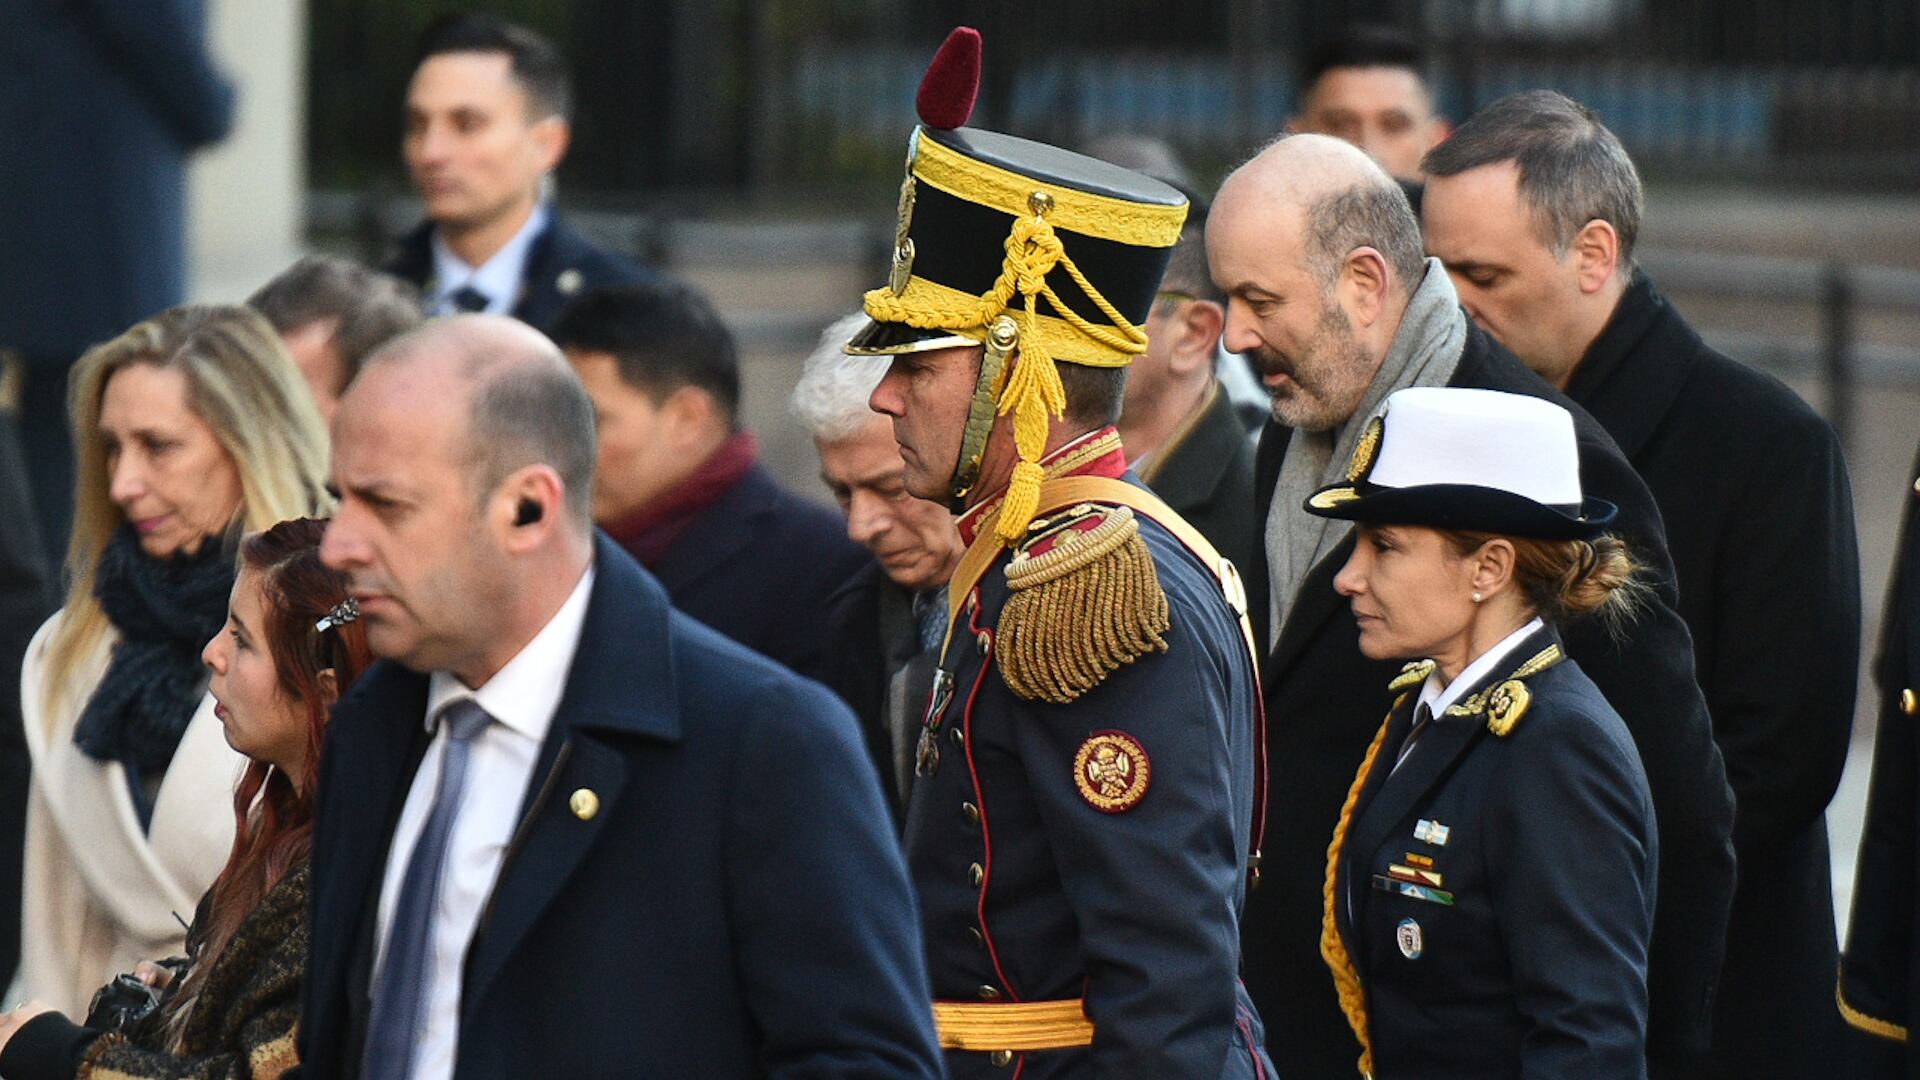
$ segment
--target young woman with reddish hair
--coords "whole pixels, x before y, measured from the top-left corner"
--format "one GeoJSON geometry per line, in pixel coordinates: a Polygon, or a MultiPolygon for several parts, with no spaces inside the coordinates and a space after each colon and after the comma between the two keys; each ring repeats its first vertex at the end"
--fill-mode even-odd
{"type": "Polygon", "coordinates": [[[84,1025],[35,1002],[0,1017],[0,1073],[12,1080],[50,1080],[88,1074],[173,1080],[224,1077],[272,1078],[296,1064],[294,1037],[307,944],[313,793],[329,708],[371,659],[363,632],[347,599],[345,578],[321,565],[318,552],[325,522],[298,518],[245,538],[226,623],[202,652],[226,740],[250,761],[235,793],[236,837],[229,859],[201,902],[187,939],[187,957],[137,967],[134,978],[157,991],[157,1007],[109,1031],[100,1009],[84,1025]]]}

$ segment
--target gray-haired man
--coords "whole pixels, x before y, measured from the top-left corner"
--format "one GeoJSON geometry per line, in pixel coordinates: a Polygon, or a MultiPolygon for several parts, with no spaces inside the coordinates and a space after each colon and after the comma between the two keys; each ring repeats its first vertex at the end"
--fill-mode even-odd
{"type": "Polygon", "coordinates": [[[896,814],[904,805],[913,778],[912,749],[933,677],[946,614],[946,585],[963,553],[959,536],[947,507],[911,496],[903,484],[905,467],[888,418],[870,411],[867,400],[889,366],[885,358],[847,355],[841,348],[868,320],[860,312],[835,322],[825,331],[792,395],[791,408],[811,432],[821,460],[821,477],[847,515],[847,536],[870,550],[876,559],[828,598],[828,643],[820,676],[857,714],[896,814]]]}

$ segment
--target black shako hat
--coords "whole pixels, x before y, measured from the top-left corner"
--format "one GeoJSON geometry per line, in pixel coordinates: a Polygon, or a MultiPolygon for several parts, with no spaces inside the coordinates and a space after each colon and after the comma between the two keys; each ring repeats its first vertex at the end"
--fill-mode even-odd
{"type": "Polygon", "coordinates": [[[1417,525],[1549,540],[1590,540],[1601,534],[1617,514],[1614,504],[1581,493],[1577,439],[1570,412],[1544,399],[1483,389],[1426,387],[1405,389],[1388,396],[1382,415],[1370,420],[1354,452],[1345,482],[1324,487],[1305,500],[1303,509],[1316,516],[1376,524],[1417,525]]]}

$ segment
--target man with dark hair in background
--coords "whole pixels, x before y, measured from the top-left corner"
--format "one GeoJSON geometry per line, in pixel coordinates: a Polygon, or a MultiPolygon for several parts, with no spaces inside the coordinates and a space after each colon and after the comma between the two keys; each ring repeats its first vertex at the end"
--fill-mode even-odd
{"type": "Polygon", "coordinates": [[[1252,447],[1240,418],[1215,373],[1224,318],[1224,296],[1209,277],[1204,235],[1206,210],[1196,203],[1183,227],[1145,324],[1147,348],[1129,367],[1118,429],[1130,463],[1141,479],[1240,568],[1256,558],[1252,447]]]}
{"type": "Polygon", "coordinates": [[[593,398],[598,423],[599,461],[593,495],[593,518],[622,546],[660,579],[677,607],[742,644],[810,676],[818,674],[825,637],[825,599],[867,562],[867,552],[847,538],[844,524],[832,510],[786,492],[759,461],[757,439],[737,423],[740,384],[735,340],[704,297],[685,283],[661,277],[645,283],[587,292],[564,310],[551,331],[593,398]]]}
{"type": "Polygon", "coordinates": [[[274,325],[308,385],[323,416],[329,423],[340,397],[368,355],[389,340],[418,326],[423,320],[419,294],[410,284],[337,256],[318,254],[301,258],[254,293],[246,302],[274,325]]]}
{"type": "Polygon", "coordinates": [[[479,312],[510,314],[544,331],[570,297],[588,287],[644,280],[648,271],[584,238],[550,204],[549,178],[564,157],[570,141],[571,85],[565,60],[550,42],[529,30],[483,15],[454,13],[435,21],[422,33],[406,101],[403,155],[410,176],[425,206],[427,221],[407,235],[385,269],[423,289],[428,313],[479,312]]]}
{"type": "Polygon", "coordinates": [[[1665,521],[1696,666],[1738,803],[1734,843],[1739,872],[1714,1016],[1710,1077],[1813,1076],[1841,1071],[1843,1028],[1833,1002],[1837,955],[1826,811],[1839,783],[1850,743],[1860,645],[1860,579],[1851,492],[1842,450],[1830,426],[1786,386],[1709,348],[1632,261],[1644,199],[1638,174],[1619,141],[1590,110],[1556,92],[1531,91],[1504,98],[1476,114],[1425,160],[1430,180],[1424,210],[1427,250],[1445,263],[1472,317],[1536,372],[1581,404],[1609,430],[1654,493],[1665,521]]]}
{"type": "Polygon", "coordinates": [[[1448,136],[1448,122],[1438,114],[1427,78],[1423,51],[1409,35],[1391,26],[1362,23],[1343,28],[1313,52],[1304,69],[1296,102],[1298,111],[1288,125],[1289,132],[1329,134],[1359,146],[1401,183],[1418,209],[1421,157],[1448,136]]]}
{"type": "Polygon", "coordinates": [[[1602,428],[1468,320],[1443,267],[1422,255],[1419,227],[1399,187],[1379,166],[1349,144],[1315,134],[1282,138],[1228,178],[1214,202],[1207,237],[1213,277],[1228,295],[1225,343],[1254,359],[1273,398],[1273,416],[1256,455],[1255,489],[1266,549],[1249,573],[1252,598],[1273,636],[1263,675],[1271,731],[1272,800],[1264,879],[1244,920],[1244,977],[1276,1034],[1272,1042],[1281,1076],[1350,1077],[1358,1052],[1319,958],[1328,844],[1371,736],[1391,705],[1396,664],[1361,656],[1355,615],[1332,583],[1356,543],[1351,529],[1308,514],[1302,504],[1318,487],[1344,478],[1353,453],[1388,395],[1410,386],[1472,386],[1546,398],[1570,409],[1579,439],[1582,489],[1619,506],[1616,527],[1645,566],[1651,589],[1638,618],[1620,639],[1593,622],[1563,627],[1565,645],[1627,722],[1645,766],[1658,820],[1659,872],[1647,1001],[1624,1005],[1645,1009],[1654,1076],[1682,1075],[1697,1064],[1733,886],[1733,801],[1694,670],[1687,630],[1679,616],[1665,539],[1652,495],[1602,428]]]}

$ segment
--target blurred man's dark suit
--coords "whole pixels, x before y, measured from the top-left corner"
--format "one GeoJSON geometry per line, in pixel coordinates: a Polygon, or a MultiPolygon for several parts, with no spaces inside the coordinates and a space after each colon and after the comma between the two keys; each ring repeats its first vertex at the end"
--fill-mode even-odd
{"type": "Polygon", "coordinates": [[[22,440],[43,544],[52,558],[64,543],[71,510],[73,475],[65,398],[66,371],[85,349],[184,299],[186,280],[186,162],[192,151],[224,138],[232,122],[235,91],[216,71],[206,47],[204,0],[9,0],[0,6],[0,283],[0,346],[25,362],[27,375],[21,396],[22,440]]]}

